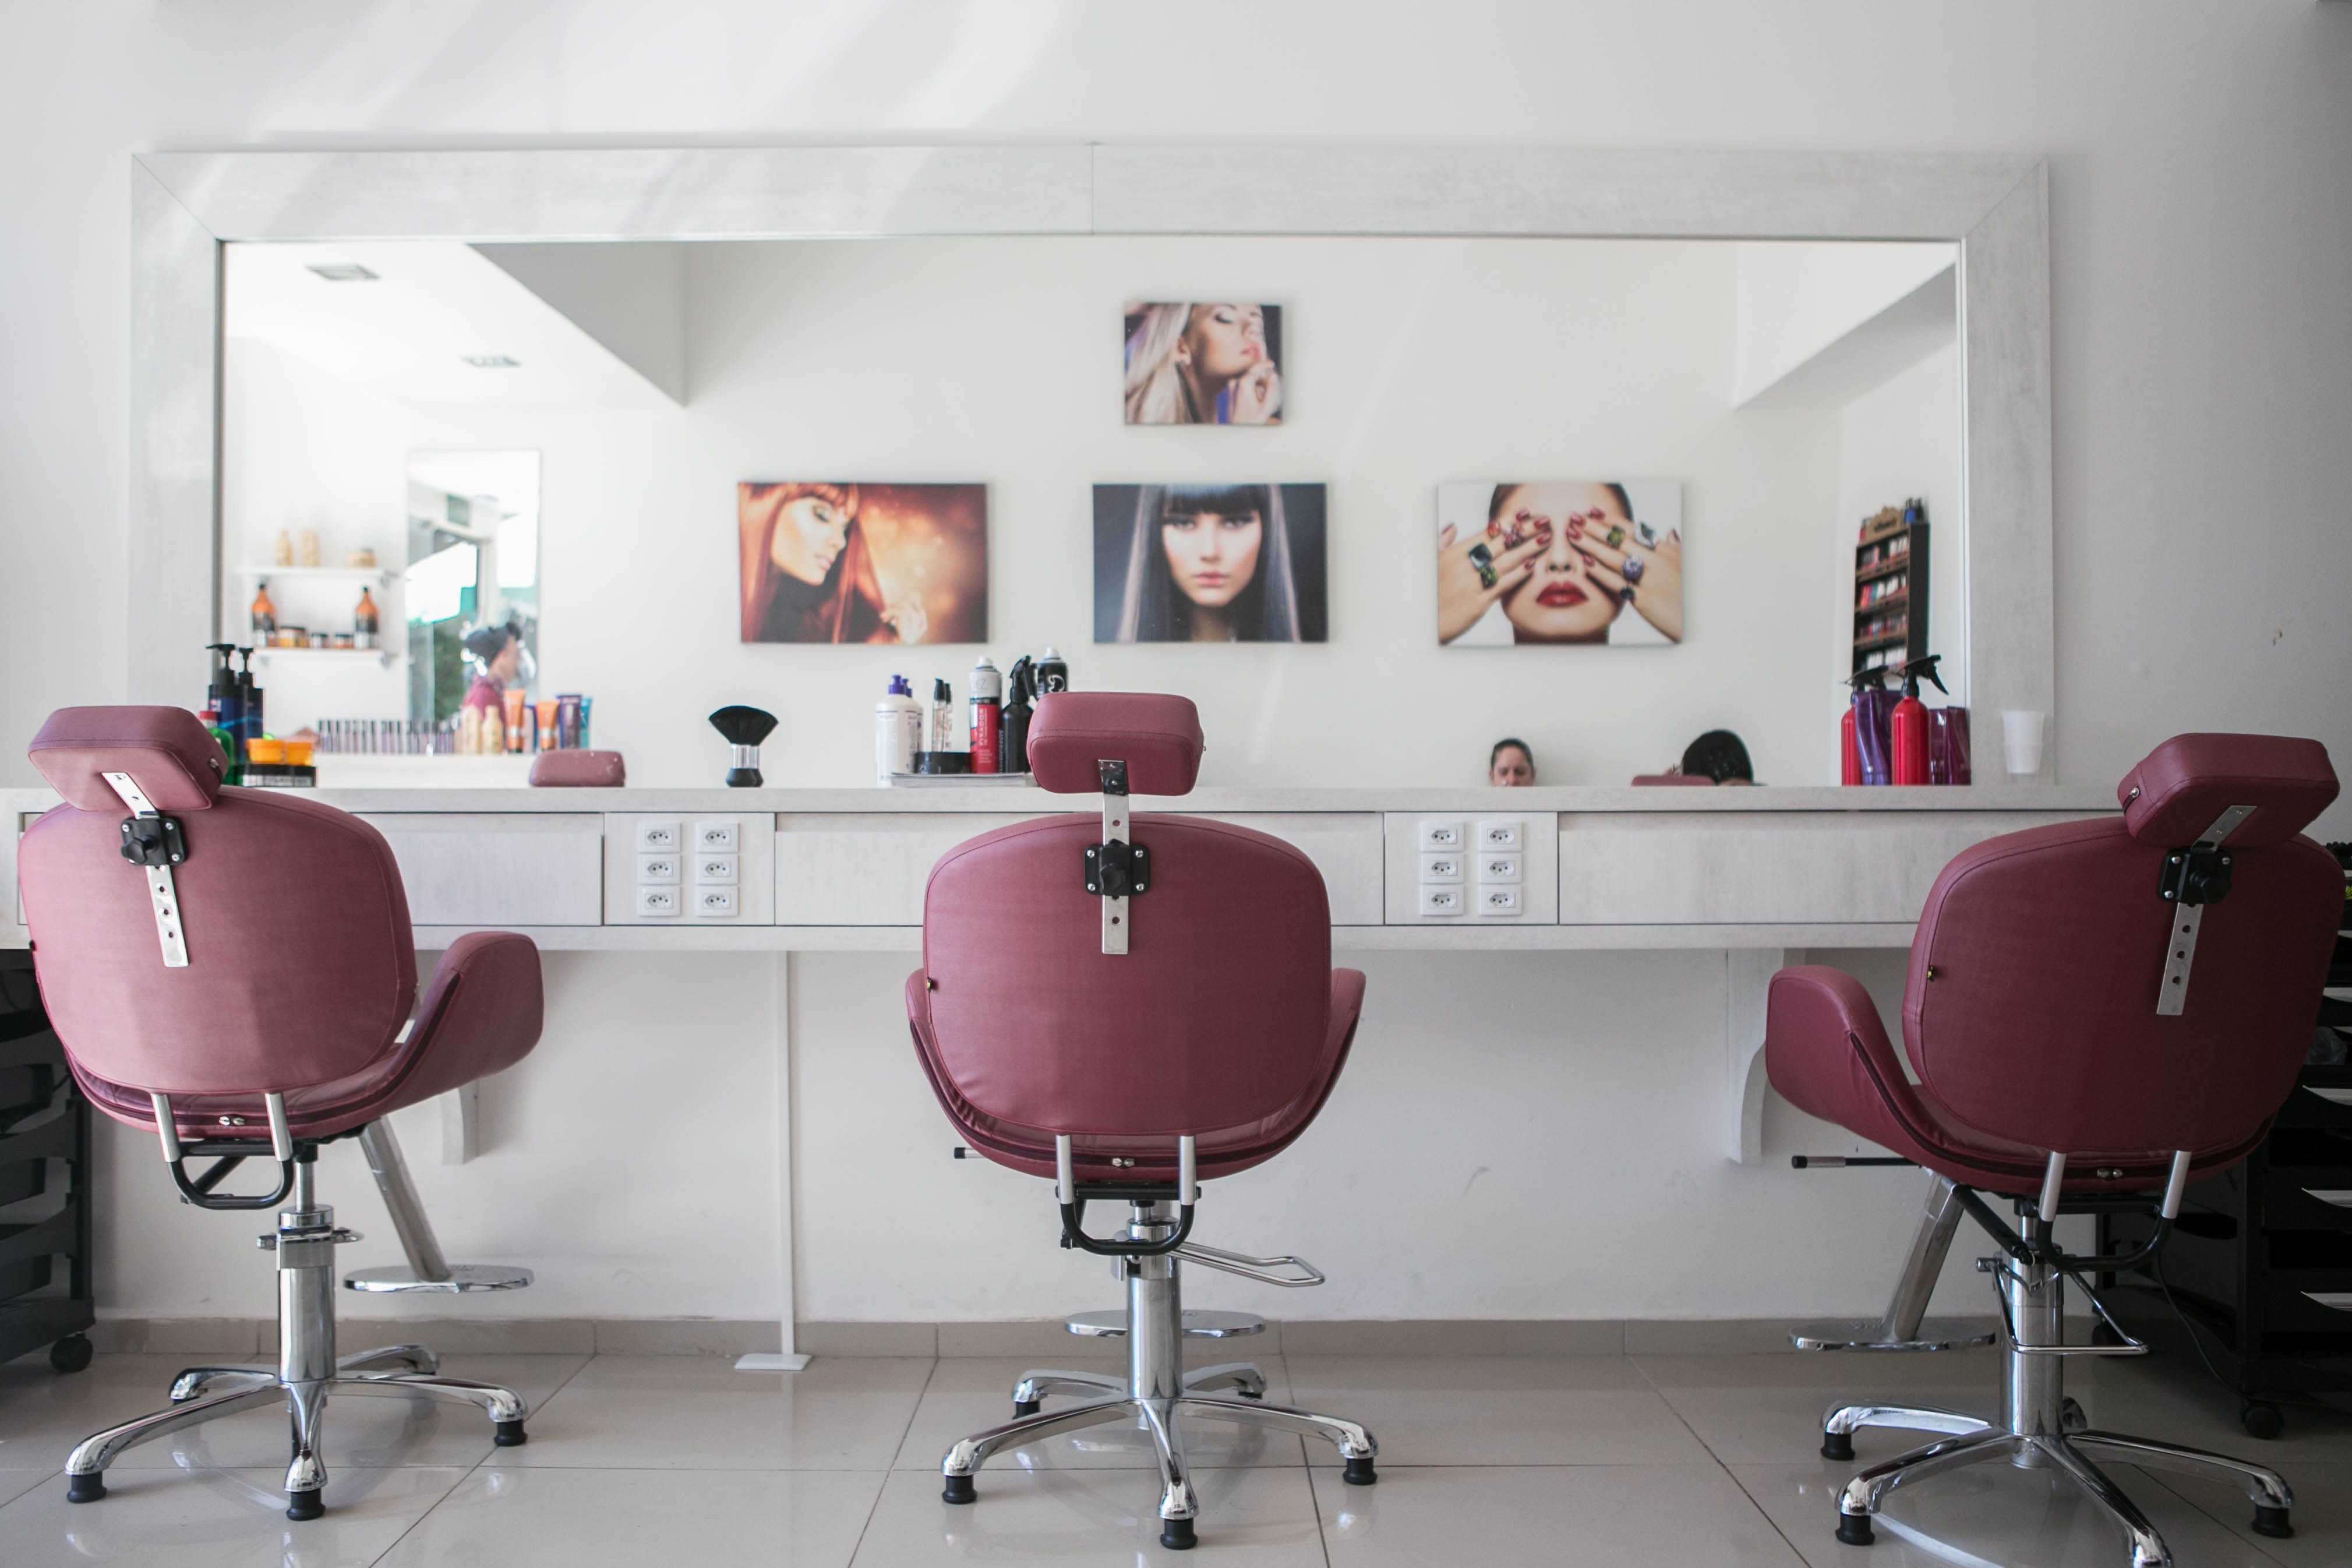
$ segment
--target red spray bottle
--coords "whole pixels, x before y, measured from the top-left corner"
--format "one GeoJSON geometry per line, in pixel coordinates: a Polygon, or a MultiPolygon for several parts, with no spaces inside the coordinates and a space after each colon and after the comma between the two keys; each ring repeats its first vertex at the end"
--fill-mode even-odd
{"type": "Polygon", "coordinates": [[[1903,666],[1903,699],[1895,706],[1890,721],[1890,748],[1894,784],[1900,785],[1930,784],[1929,759],[1929,711],[1919,697],[1919,683],[1922,677],[1946,693],[1936,668],[1941,656],[1929,655],[1903,666]]]}

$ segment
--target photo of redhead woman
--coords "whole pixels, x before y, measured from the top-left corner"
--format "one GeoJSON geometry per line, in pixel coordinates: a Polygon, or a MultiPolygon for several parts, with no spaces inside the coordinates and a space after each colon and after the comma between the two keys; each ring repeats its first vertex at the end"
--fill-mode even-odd
{"type": "Polygon", "coordinates": [[[740,640],[747,643],[961,643],[984,641],[987,636],[987,488],[982,484],[877,485],[845,482],[746,482],[738,485],[740,566],[740,640]]]}
{"type": "Polygon", "coordinates": [[[1282,310],[1277,305],[1136,301],[1124,306],[1124,420],[1130,425],[1280,425],[1282,409],[1282,310]]]}
{"type": "Polygon", "coordinates": [[[1325,568],[1325,488],[1318,484],[1097,485],[1094,491],[1095,639],[1097,643],[1175,642],[1320,642],[1326,640],[1325,568]]]}
{"type": "Polygon", "coordinates": [[[1501,647],[1531,644],[1672,645],[1683,640],[1681,486],[1675,481],[1468,481],[1439,487],[1436,589],[1439,642],[1446,647],[1501,647]]]}

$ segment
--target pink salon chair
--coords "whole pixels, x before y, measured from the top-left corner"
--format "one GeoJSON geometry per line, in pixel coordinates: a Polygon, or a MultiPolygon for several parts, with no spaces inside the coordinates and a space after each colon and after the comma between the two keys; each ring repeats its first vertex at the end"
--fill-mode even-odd
{"type": "Polygon", "coordinates": [[[70,1501],[103,1498],[107,1466],[131,1446],[233,1413],[283,1402],[291,1414],[292,1456],[285,1484],[290,1520],[322,1513],[321,1422],[329,1393],[437,1396],[482,1407],[501,1447],[524,1442],[525,1402],[507,1388],[441,1375],[431,1350],[407,1343],[337,1359],[332,1278],[336,1246],[357,1239],[314,1194],[315,1161],[322,1142],[355,1137],[378,1182],[410,1266],[361,1270],[344,1281],[352,1289],[457,1292],[526,1286],[528,1270],[446,1263],[423,1212],[386,1116],[512,1065],[534,1047],[541,1026],[541,974],[534,944],[518,934],[471,933],[448,948],[419,1005],[410,923],[400,875],[384,839],[360,819],[280,791],[223,788],[224,756],[194,716],[175,708],[61,709],[31,742],[30,758],[65,803],[38,818],[20,841],[19,878],[39,984],[79,1086],[98,1109],[126,1125],[154,1131],[181,1200],[205,1209],[279,1210],[261,1246],[277,1255],[279,1345],[278,1365],[190,1367],[173,1383],[170,1407],[96,1434],[73,1449],[67,1465],[70,1501]],[[221,1188],[248,1159],[275,1168],[268,1190],[239,1195],[221,1188]]]}
{"type": "Polygon", "coordinates": [[[2272,1469],[2166,1443],[2089,1429],[2062,1384],[2066,1356],[2145,1353],[2108,1318],[2084,1277],[2139,1268],[2161,1247],[2189,1183],[2223,1172],[2256,1148],[2293,1087],[2305,1053],[2343,901],[2341,868],[2300,831],[2336,796],[2337,782],[2317,742],[2266,736],[2188,734],[2159,745],[2120,784],[2121,816],[2033,828],[1980,843],[1951,860],[1929,892],[1912,946],[1902,1020],[1912,1082],[1861,984],[1836,969],[1782,969],[1769,987],[1767,1050],[1770,1083],[1795,1105],[1927,1168],[1932,1179],[1925,1214],[1885,1321],[1800,1328],[1800,1349],[1938,1349],[1954,1336],[1920,1317],[1963,1213],[1990,1235],[2003,1348],[2000,1416],[1877,1405],[1833,1405],[1823,1419],[1825,1458],[1852,1459],[1853,1430],[1881,1426],[1939,1433],[1937,1441],[1861,1470],[1841,1490],[1837,1539],[1863,1545],[1887,1490],[1957,1467],[1995,1459],[2050,1468],[2076,1484],[2126,1534],[2136,1568],[2169,1563],[2168,1550],[2139,1509],[2084,1454],[2221,1478],[2248,1493],[2259,1534],[2290,1535],[2290,1489],[2272,1469]],[[2150,1241],[2128,1254],[2088,1258],[2063,1253],[2051,1237],[2058,1215],[2146,1206],[2158,1216],[2150,1241]],[[2064,1343],[2063,1310],[2069,1279],[2088,1296],[2116,1342],[2064,1343]],[[1987,1200],[2013,1200],[2013,1228],[1987,1200]]]}
{"type": "Polygon", "coordinates": [[[1252,1258],[1191,1241],[1201,1183],[1259,1165],[1297,1139],[1325,1102],[1349,1052],[1365,984],[1360,973],[1331,968],[1328,909],[1319,872],[1299,850],[1265,834],[1193,817],[1129,815],[1129,792],[1172,796],[1191,792],[1202,744],[1193,704],[1177,696],[1061,692],[1041,700],[1027,744],[1036,782],[1049,791],[1101,795],[1102,813],[1025,822],[970,839],[933,868],[925,902],[924,966],[908,978],[906,999],[919,1061],[950,1119],[973,1151],[1004,1166],[1056,1181],[1062,1245],[1113,1258],[1128,1289],[1126,1310],[1070,1318],[1071,1333],[1126,1339],[1127,1376],[1033,1370],[1013,1387],[1014,1420],[958,1441],[942,1460],[947,1502],[973,1502],[976,1471],[994,1453],[1059,1433],[1139,1418],[1150,1433],[1161,1479],[1161,1545],[1193,1546],[1196,1507],[1179,1418],[1228,1422],[1320,1437],[1338,1446],[1349,1484],[1374,1483],[1375,1440],[1357,1423],[1264,1402],[1265,1375],[1246,1362],[1183,1370],[1182,1341],[1261,1332],[1264,1321],[1245,1314],[1182,1310],[1180,1267],[1187,1261],[1281,1287],[1319,1284],[1323,1277],[1296,1258],[1252,1258]],[[1088,1203],[1122,1203],[1130,1209],[1123,1232],[1098,1237],[1084,1228],[1088,1203]],[[1055,1394],[1081,1396],[1066,1407],[1041,1408],[1055,1394]]]}

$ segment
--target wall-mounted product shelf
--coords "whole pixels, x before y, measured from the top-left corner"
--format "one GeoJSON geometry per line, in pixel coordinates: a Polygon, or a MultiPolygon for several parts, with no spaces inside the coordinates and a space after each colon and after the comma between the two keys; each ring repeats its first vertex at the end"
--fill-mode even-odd
{"type": "Polygon", "coordinates": [[[236,569],[238,577],[247,581],[264,579],[295,581],[365,583],[378,586],[387,585],[392,575],[388,569],[354,567],[245,566],[236,569]]]}
{"type": "Polygon", "coordinates": [[[1889,506],[1864,521],[1854,551],[1854,597],[1853,608],[1852,670],[1897,667],[1925,656],[1927,648],[1927,608],[1928,528],[1923,502],[1914,500],[1898,508],[1889,506]]]}
{"type": "Polygon", "coordinates": [[[389,647],[364,649],[347,648],[279,647],[258,647],[252,650],[256,661],[283,659],[355,662],[361,660],[375,660],[387,667],[402,655],[396,650],[389,647]]]}

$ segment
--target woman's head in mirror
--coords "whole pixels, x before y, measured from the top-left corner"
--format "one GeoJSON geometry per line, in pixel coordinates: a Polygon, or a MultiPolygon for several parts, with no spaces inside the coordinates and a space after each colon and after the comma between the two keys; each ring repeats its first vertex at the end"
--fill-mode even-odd
{"type": "Polygon", "coordinates": [[[1570,522],[1578,519],[1599,531],[1633,527],[1632,507],[1622,486],[1613,483],[1497,485],[1490,503],[1489,521],[1503,526],[1507,546],[1548,530],[1549,541],[1527,580],[1501,601],[1517,642],[1576,643],[1606,641],[1610,626],[1624,607],[1618,595],[1590,575],[1588,558],[1578,551],[1570,522]]]}
{"type": "Polygon", "coordinates": [[[1536,784],[1536,770],[1530,749],[1525,742],[1517,738],[1506,738],[1496,742],[1490,752],[1488,784],[1499,787],[1530,787],[1536,784]]]}

